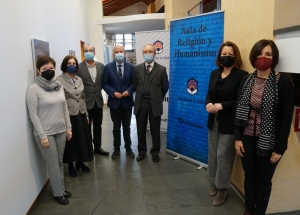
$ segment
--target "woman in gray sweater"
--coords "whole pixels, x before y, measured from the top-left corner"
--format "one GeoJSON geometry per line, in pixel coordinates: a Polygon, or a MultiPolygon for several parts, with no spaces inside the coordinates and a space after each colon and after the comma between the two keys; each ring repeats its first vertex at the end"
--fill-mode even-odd
{"type": "Polygon", "coordinates": [[[70,192],[66,191],[64,185],[64,178],[63,165],[62,161],[65,147],[66,141],[72,137],[71,125],[63,88],[61,87],[61,83],[56,80],[55,75],[55,66],[56,64],[54,60],[48,56],[43,56],[36,63],[37,72],[39,73],[35,83],[29,86],[27,93],[27,105],[30,117],[33,124],[34,137],[46,163],[47,172],[49,176],[54,198],[61,204],[67,205],[69,203],[68,199],[73,195],[70,192]]]}

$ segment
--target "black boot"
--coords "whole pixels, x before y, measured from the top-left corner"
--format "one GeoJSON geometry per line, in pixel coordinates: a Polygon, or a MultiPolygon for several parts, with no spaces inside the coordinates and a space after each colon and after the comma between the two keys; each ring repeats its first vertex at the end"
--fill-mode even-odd
{"type": "Polygon", "coordinates": [[[84,172],[90,172],[90,168],[87,167],[84,163],[77,161],[76,164],[76,170],[79,170],[80,169],[84,172]]]}
{"type": "Polygon", "coordinates": [[[71,177],[77,177],[77,173],[74,167],[74,165],[72,161],[71,164],[70,162],[68,166],[69,174],[71,177]]]}
{"type": "Polygon", "coordinates": [[[68,199],[63,196],[58,196],[60,197],[54,197],[59,204],[65,205],[69,204],[69,203],[68,199]]]}

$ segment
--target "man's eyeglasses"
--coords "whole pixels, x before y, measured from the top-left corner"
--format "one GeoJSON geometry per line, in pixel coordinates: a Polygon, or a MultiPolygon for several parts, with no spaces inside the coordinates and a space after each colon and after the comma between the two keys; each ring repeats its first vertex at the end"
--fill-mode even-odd
{"type": "Polygon", "coordinates": [[[88,49],[90,50],[84,50],[85,54],[87,52],[94,52],[94,50],[92,49],[88,49]]]}

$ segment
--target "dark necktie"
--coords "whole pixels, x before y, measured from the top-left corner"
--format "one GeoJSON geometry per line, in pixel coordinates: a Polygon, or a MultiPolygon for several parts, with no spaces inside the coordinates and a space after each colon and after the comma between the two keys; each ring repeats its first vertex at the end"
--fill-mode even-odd
{"type": "Polygon", "coordinates": [[[151,71],[150,72],[151,65],[149,63],[147,66],[147,72],[150,73],[151,71]]]}
{"type": "Polygon", "coordinates": [[[121,80],[122,78],[122,73],[121,66],[123,65],[118,65],[118,74],[120,78],[121,80]]]}

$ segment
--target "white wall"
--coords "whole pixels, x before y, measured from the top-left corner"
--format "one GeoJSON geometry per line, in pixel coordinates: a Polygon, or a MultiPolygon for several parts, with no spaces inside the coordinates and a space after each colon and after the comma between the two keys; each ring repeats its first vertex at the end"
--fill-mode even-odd
{"type": "MultiPolygon", "coordinates": [[[[106,33],[104,29],[102,24],[98,25],[96,25],[95,20],[98,19],[102,19],[103,17],[103,7],[102,0],[87,0],[88,4],[87,6],[88,10],[88,16],[89,36],[90,41],[89,43],[95,47],[96,51],[96,53],[95,60],[100,62],[104,64],[108,62],[107,57],[107,55],[104,44],[104,40],[106,39],[106,33]]],[[[102,94],[104,102],[104,104],[107,103],[107,96],[104,90],[102,90],[102,94]]]]}
{"type": "Polygon", "coordinates": [[[34,78],[31,47],[31,38],[41,39],[50,43],[50,54],[57,62],[56,71],[56,75],[62,74],[59,68],[63,58],[67,55],[70,49],[75,50],[76,55],[80,60],[80,40],[84,41],[88,41],[87,9],[87,0],[10,0],[8,1],[0,1],[0,24],[1,28],[0,41],[0,46],[2,50],[0,53],[0,87],[1,107],[0,116],[1,120],[0,129],[1,150],[0,151],[1,174],[0,181],[0,214],[25,214],[28,210],[44,185],[47,179],[44,162],[32,136],[32,127],[28,115],[25,98],[26,92],[29,85],[34,82],[34,78]]]}
{"type": "Polygon", "coordinates": [[[280,56],[279,63],[277,67],[276,68],[277,71],[281,72],[300,73],[300,68],[299,53],[298,55],[300,44],[300,30],[296,31],[295,31],[283,33],[275,35],[275,42],[277,45],[279,50],[280,56]]]}

